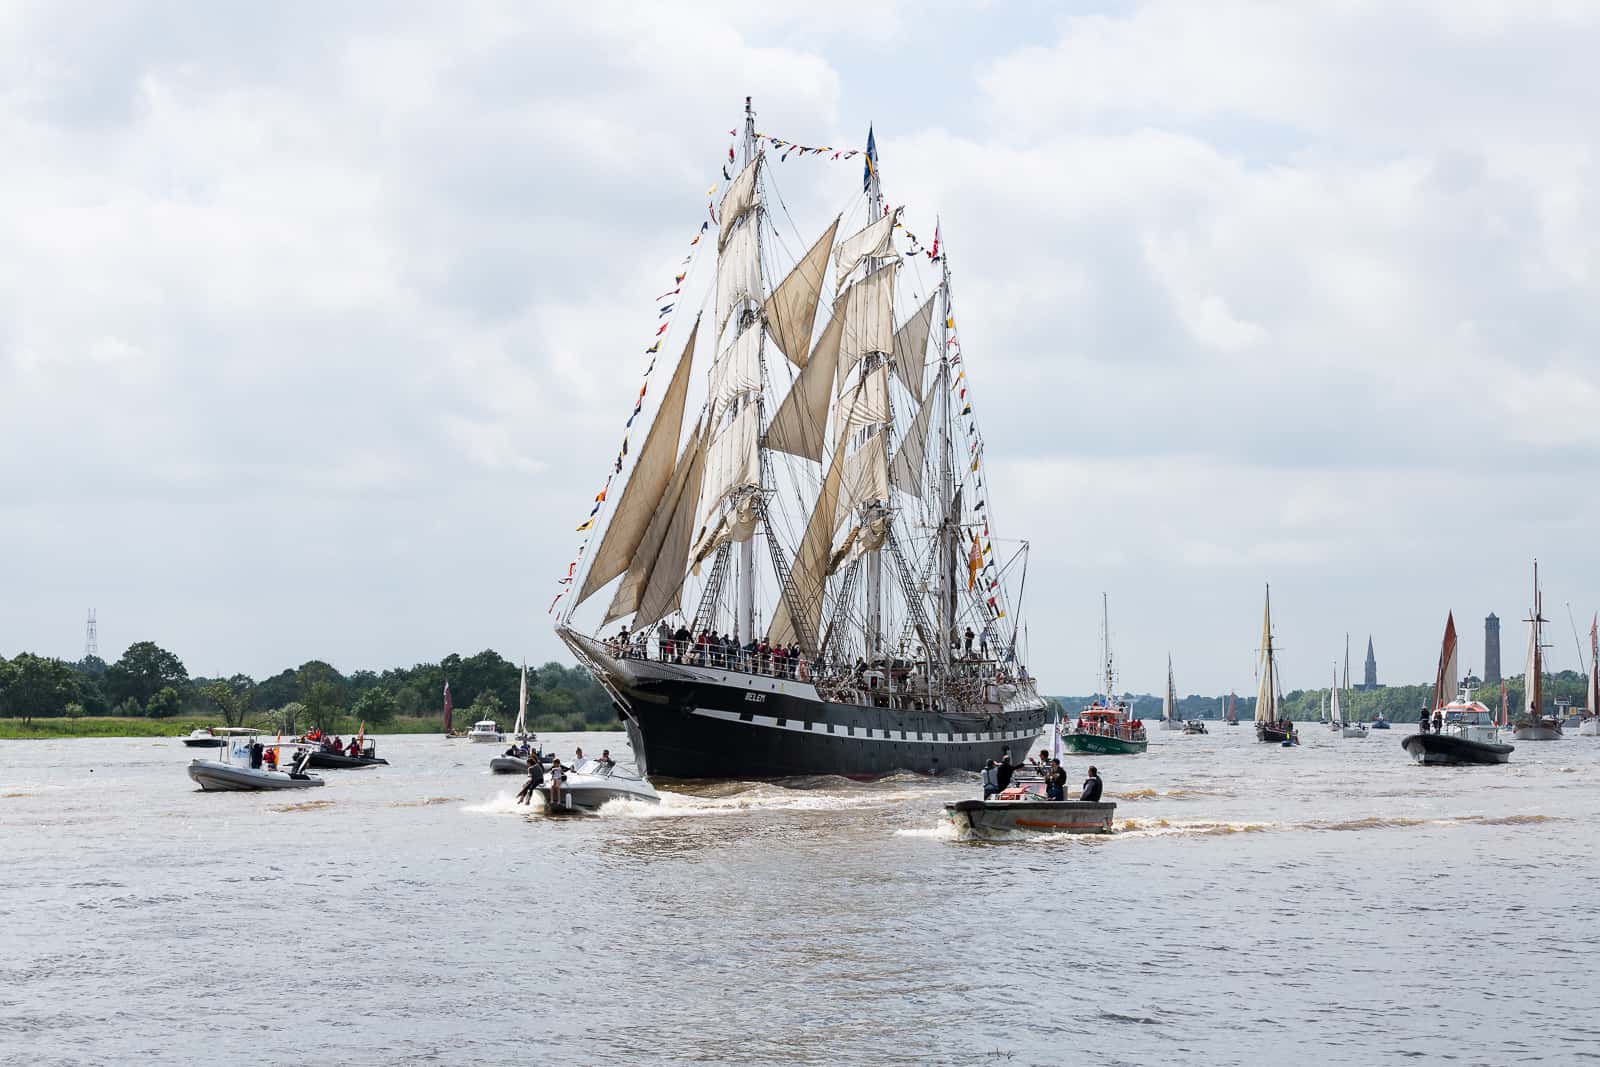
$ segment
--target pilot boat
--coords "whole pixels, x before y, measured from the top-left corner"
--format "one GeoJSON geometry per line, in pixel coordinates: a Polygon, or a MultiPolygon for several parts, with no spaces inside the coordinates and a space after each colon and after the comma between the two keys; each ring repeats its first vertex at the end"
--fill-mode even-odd
{"type": "Polygon", "coordinates": [[[1148,747],[1148,739],[1144,726],[1130,717],[1128,702],[1114,697],[1115,678],[1109,640],[1108,611],[1103,593],[1102,650],[1105,673],[1103,694],[1082,710],[1078,719],[1062,736],[1068,752],[1105,755],[1144,753],[1148,747]]]}
{"type": "Polygon", "coordinates": [[[1403,749],[1418,763],[1425,765],[1489,765],[1506,763],[1515,747],[1500,742],[1495,714],[1485,705],[1472,699],[1472,690],[1463,683],[1456,698],[1446,703],[1445,696],[1457,685],[1457,645],[1452,613],[1448,618],[1434,690],[1433,705],[1443,722],[1440,731],[1431,733],[1426,730],[1430,716],[1424,714],[1421,731],[1402,740],[1403,749]]]}

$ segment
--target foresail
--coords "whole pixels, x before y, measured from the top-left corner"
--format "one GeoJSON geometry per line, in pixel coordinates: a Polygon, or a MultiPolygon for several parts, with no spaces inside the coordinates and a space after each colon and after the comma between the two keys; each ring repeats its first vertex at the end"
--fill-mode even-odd
{"type": "Polygon", "coordinates": [[[838,366],[838,388],[841,393],[847,378],[861,358],[870,352],[888,353],[892,350],[894,339],[893,314],[894,286],[900,263],[895,261],[879,269],[851,286],[845,295],[844,322],[838,366]]]}
{"type": "Polygon", "coordinates": [[[780,646],[798,641],[807,655],[816,655],[818,650],[813,645],[819,634],[832,541],[836,504],[842,479],[844,452],[840,450],[835,453],[805,531],[790,577],[795,597],[807,614],[803,635],[791,614],[789,597],[780,596],[768,635],[769,642],[780,646]]]}
{"type": "Polygon", "coordinates": [[[689,549],[698,507],[706,451],[703,441],[694,451],[680,498],[667,523],[660,551],[634,618],[635,630],[649,626],[670,614],[681,610],[682,587],[687,573],[689,549]]]}
{"type": "Polygon", "coordinates": [[[727,244],[730,231],[756,204],[756,179],[763,156],[757,155],[741,172],[730,186],[721,203],[719,214],[719,228],[718,247],[722,250],[727,244]]]}
{"type": "Polygon", "coordinates": [[[931,390],[923,400],[917,416],[906,432],[894,454],[891,469],[891,482],[903,492],[915,496],[922,493],[925,446],[936,394],[931,390]]]}
{"type": "Polygon", "coordinates": [[[677,450],[699,324],[697,319],[695,324],[616,509],[594,556],[575,604],[580,604],[597,590],[628,569],[637,554],[653,516],[659,511],[673,477],[677,450]]]}
{"type": "Polygon", "coordinates": [[[894,335],[892,365],[896,375],[913,395],[920,401],[923,394],[923,382],[927,343],[931,330],[931,324],[936,294],[930,296],[925,303],[906,320],[894,335]]]}
{"type": "Polygon", "coordinates": [[[1439,708],[1450,702],[1455,693],[1458,665],[1457,637],[1452,612],[1447,615],[1447,624],[1442,642],[1440,658],[1437,668],[1432,707],[1439,708]]]}
{"type": "Polygon", "coordinates": [[[842,287],[849,276],[863,260],[893,256],[892,234],[896,216],[891,212],[840,243],[834,254],[836,265],[836,288],[842,287]]]}
{"type": "Polygon", "coordinates": [[[749,223],[736,228],[717,261],[716,335],[720,336],[730,315],[744,303],[761,301],[761,279],[758,234],[758,229],[753,218],[749,223]]]}
{"type": "Polygon", "coordinates": [[[764,310],[768,327],[776,347],[797,366],[805,367],[819,298],[824,281],[827,260],[840,219],[836,217],[834,221],[767,300],[764,310]]]}
{"type": "Polygon", "coordinates": [[[835,313],[823,331],[816,346],[768,427],[765,442],[767,448],[822,462],[826,422],[832,394],[843,326],[842,301],[835,306],[835,313]]]}

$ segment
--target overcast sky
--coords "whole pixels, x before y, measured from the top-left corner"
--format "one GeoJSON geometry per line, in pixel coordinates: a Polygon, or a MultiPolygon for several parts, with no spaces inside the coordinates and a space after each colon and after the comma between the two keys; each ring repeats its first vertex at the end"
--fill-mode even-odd
{"type": "MultiPolygon", "coordinates": [[[[814,0],[777,15],[774,4],[317,4],[15,3],[0,7],[0,649],[81,656],[85,609],[97,608],[104,657],[146,638],[178,652],[193,673],[269,673],[318,656],[349,672],[492,647],[514,658],[564,658],[545,612],[629,406],[663,279],[697,220],[746,93],[755,95],[762,130],[804,143],[857,146],[875,121],[887,196],[917,221],[942,216],[1002,532],[1034,542],[1027,601],[1033,669],[1052,693],[1092,690],[1102,589],[1126,687],[1158,691],[1169,650],[1181,692],[1251,691],[1263,584],[1271,581],[1287,686],[1324,685],[1350,631],[1356,670],[1372,633],[1382,681],[1430,680],[1446,611],[1456,610],[1467,667],[1482,668],[1482,616],[1505,619],[1505,669],[1520,670],[1533,556],[1542,560],[1555,667],[1577,666],[1565,604],[1583,621],[1600,606],[1597,109],[1600,4],[1578,2],[957,4],[814,0]]],[[[838,163],[789,161],[842,191],[858,176],[838,163]]]]}

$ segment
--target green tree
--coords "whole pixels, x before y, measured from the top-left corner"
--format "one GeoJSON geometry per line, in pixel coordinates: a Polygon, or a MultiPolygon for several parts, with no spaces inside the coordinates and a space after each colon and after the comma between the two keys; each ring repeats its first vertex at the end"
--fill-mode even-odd
{"type": "Polygon", "coordinates": [[[299,702],[289,702],[278,708],[272,715],[284,734],[294,736],[300,733],[299,724],[307,717],[307,708],[299,702]]]}
{"type": "Polygon", "coordinates": [[[154,718],[170,717],[179,713],[182,707],[182,699],[177,689],[171,686],[163,686],[146,704],[145,711],[148,716],[154,718]]]}
{"type": "Polygon", "coordinates": [[[224,681],[214,681],[203,687],[202,694],[221,711],[226,726],[242,726],[249,715],[253,712],[256,687],[252,679],[239,673],[224,681]]]}
{"type": "Polygon", "coordinates": [[[0,711],[7,715],[22,718],[26,724],[34,717],[59,717],[65,714],[69,705],[81,702],[81,682],[76,672],[63,661],[23,652],[7,663],[0,664],[0,711]]]}
{"type": "Polygon", "coordinates": [[[330,730],[333,725],[332,719],[341,711],[343,704],[340,688],[333,682],[320,680],[311,682],[304,694],[302,702],[309,722],[324,730],[330,730]]]}
{"type": "Polygon", "coordinates": [[[397,709],[394,698],[382,687],[374,687],[366,690],[359,696],[351,709],[351,713],[359,720],[376,726],[388,723],[394,718],[397,709]]]}
{"type": "Polygon", "coordinates": [[[178,693],[188,685],[188,674],[181,660],[174,654],[149,641],[141,641],[131,645],[117,662],[106,669],[103,686],[107,696],[112,702],[119,703],[131,699],[145,706],[164,688],[171,688],[178,693]]]}

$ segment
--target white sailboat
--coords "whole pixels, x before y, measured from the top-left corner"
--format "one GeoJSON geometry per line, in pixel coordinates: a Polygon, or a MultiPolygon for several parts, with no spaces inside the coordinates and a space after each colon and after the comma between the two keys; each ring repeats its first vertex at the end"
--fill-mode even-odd
{"type": "Polygon", "coordinates": [[[1171,657],[1169,652],[1168,662],[1167,687],[1163,702],[1161,729],[1167,731],[1184,729],[1184,724],[1178,704],[1178,698],[1176,692],[1171,657]]]}
{"type": "Polygon", "coordinates": [[[517,742],[531,741],[535,736],[526,729],[526,715],[528,699],[527,665],[523,663],[521,672],[518,711],[512,734],[512,739],[517,742]]]}
{"type": "Polygon", "coordinates": [[[1586,691],[1586,708],[1578,728],[1578,736],[1600,736],[1600,614],[1597,614],[1591,628],[1591,647],[1590,666],[1586,691]]]}
{"type": "Polygon", "coordinates": [[[1334,677],[1334,683],[1331,693],[1331,714],[1333,721],[1338,725],[1342,738],[1367,738],[1367,727],[1358,721],[1343,721],[1341,708],[1338,672],[1336,666],[1334,677]]]}

